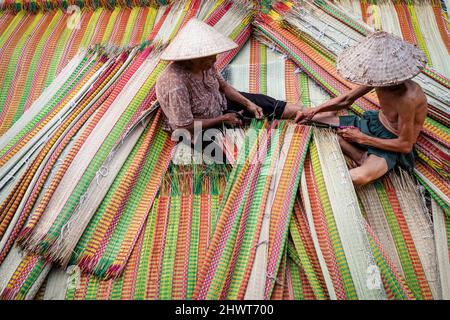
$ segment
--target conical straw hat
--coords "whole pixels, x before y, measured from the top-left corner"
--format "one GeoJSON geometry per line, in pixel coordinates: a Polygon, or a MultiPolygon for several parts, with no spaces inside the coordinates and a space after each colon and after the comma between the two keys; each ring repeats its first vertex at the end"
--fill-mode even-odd
{"type": "Polygon", "coordinates": [[[427,62],[425,54],[415,46],[406,42],[399,38],[386,32],[374,32],[358,44],[352,47],[345,49],[339,56],[337,60],[337,70],[340,75],[351,82],[359,84],[377,87],[389,86],[398,84],[417,75],[425,66],[427,62]]]}
{"type": "Polygon", "coordinates": [[[162,54],[161,59],[174,61],[179,60],[185,60],[205,57],[231,50],[239,46],[236,43],[207,24],[195,18],[190,20],[172,41],[162,54]]]}

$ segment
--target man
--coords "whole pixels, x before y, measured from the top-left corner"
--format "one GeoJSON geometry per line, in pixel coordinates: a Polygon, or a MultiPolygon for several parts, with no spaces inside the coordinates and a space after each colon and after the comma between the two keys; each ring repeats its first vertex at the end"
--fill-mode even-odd
{"type": "Polygon", "coordinates": [[[354,47],[348,48],[338,57],[337,66],[339,75],[360,86],[315,108],[299,111],[296,117],[296,122],[302,122],[310,119],[338,126],[346,127],[338,131],[341,147],[344,153],[354,160],[358,166],[349,171],[354,185],[364,185],[382,176],[397,165],[411,172],[414,166],[414,153],[413,146],[419,135],[427,114],[427,104],[426,97],[420,86],[410,79],[419,73],[426,65],[425,55],[417,48],[386,32],[376,32],[371,35],[354,47]],[[346,116],[336,117],[336,112],[349,107],[359,98],[371,91],[374,87],[381,107],[381,111],[366,111],[361,118],[354,116],[346,116]]]}
{"type": "Polygon", "coordinates": [[[163,53],[161,59],[172,61],[156,82],[156,95],[166,118],[166,130],[186,129],[193,133],[194,122],[201,123],[202,129],[220,127],[224,124],[233,126],[242,125],[242,116],[261,118],[265,116],[271,118],[293,118],[301,107],[260,94],[254,94],[239,92],[225,81],[215,68],[216,55],[236,48],[237,44],[210,26],[196,19],[191,19],[173,40],[163,53]]]}

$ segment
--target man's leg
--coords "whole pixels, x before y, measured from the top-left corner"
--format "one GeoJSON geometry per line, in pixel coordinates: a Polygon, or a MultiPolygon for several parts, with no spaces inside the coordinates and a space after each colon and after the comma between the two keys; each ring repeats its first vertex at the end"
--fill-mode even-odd
{"type": "Polygon", "coordinates": [[[341,148],[344,154],[351,158],[354,162],[355,161],[358,166],[360,166],[363,164],[367,157],[367,151],[364,151],[352,144],[342,138],[342,137],[338,136],[338,140],[341,148]]]}
{"type": "Polygon", "coordinates": [[[379,178],[388,172],[388,166],[386,160],[371,153],[367,158],[362,165],[349,171],[353,184],[358,186],[367,184],[379,178]]]}

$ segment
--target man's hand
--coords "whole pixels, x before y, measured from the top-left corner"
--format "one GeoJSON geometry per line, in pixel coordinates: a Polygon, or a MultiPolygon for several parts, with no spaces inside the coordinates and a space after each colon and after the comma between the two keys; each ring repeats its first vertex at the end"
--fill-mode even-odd
{"type": "Polygon", "coordinates": [[[295,119],[296,124],[297,123],[301,122],[305,122],[312,119],[317,112],[317,109],[315,108],[311,108],[309,109],[305,109],[297,112],[295,119]]]}
{"type": "Polygon", "coordinates": [[[354,127],[348,127],[350,128],[339,129],[337,133],[345,140],[350,142],[354,142],[360,144],[365,144],[364,140],[365,140],[366,135],[359,130],[358,128],[354,127]]]}
{"type": "MultiPolygon", "coordinates": [[[[234,112],[230,112],[223,115],[222,116],[222,122],[225,124],[232,126],[243,126],[242,121],[238,114],[234,112]]],[[[243,113],[243,111],[239,111],[238,113],[242,115],[243,113]]]]}
{"type": "Polygon", "coordinates": [[[251,102],[250,102],[248,106],[247,105],[247,110],[254,115],[256,119],[262,119],[264,115],[263,114],[263,109],[255,104],[251,102]]]}

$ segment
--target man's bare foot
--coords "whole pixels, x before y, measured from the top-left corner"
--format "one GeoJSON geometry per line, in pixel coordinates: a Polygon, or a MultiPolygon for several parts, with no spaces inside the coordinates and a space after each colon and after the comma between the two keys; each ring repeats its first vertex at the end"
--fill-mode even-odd
{"type": "Polygon", "coordinates": [[[360,166],[367,160],[368,156],[368,151],[366,151],[360,154],[362,155],[358,158],[360,159],[354,159],[356,164],[358,165],[356,166],[360,166]]]}
{"type": "Polygon", "coordinates": [[[377,179],[386,174],[388,170],[388,166],[386,160],[383,158],[372,154],[368,156],[367,155],[366,159],[362,165],[356,168],[350,169],[349,171],[353,184],[359,186],[367,184],[377,179]]]}

